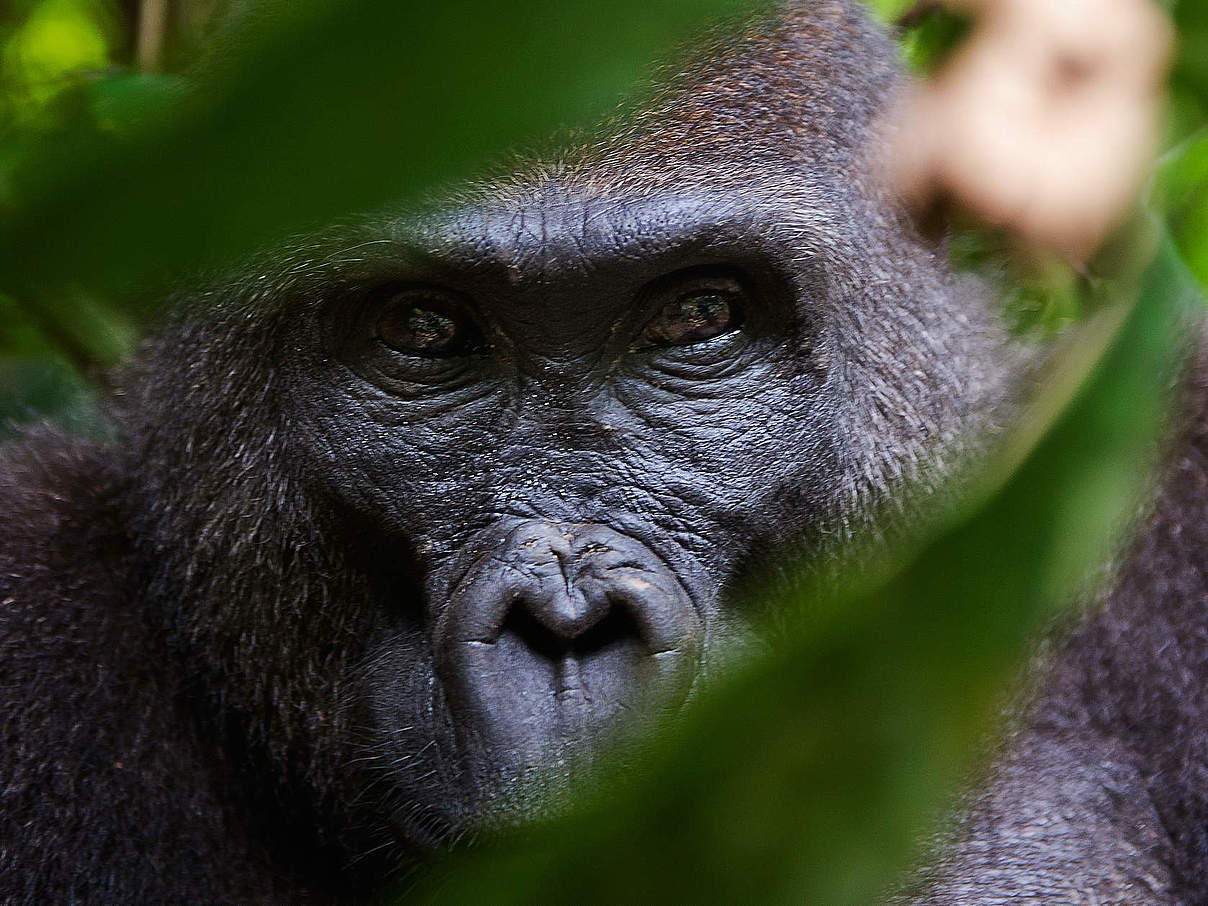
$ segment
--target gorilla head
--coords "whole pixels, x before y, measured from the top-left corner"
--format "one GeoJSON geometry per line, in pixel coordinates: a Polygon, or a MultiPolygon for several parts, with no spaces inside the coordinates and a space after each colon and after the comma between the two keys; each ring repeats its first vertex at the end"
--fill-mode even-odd
{"type": "Polygon", "coordinates": [[[918,239],[866,176],[862,158],[894,79],[889,46],[847,2],[820,0],[761,24],[726,49],[712,48],[646,112],[591,144],[443,197],[416,213],[376,220],[301,247],[185,308],[148,348],[126,383],[130,523],[149,576],[149,596],[193,697],[263,815],[328,847],[400,855],[492,820],[511,820],[538,807],[534,789],[564,780],[623,712],[672,710],[742,641],[749,618],[727,593],[741,576],[804,548],[820,557],[864,528],[886,492],[941,472],[1002,396],[1003,335],[975,292],[946,273],[940,252],[918,239]]]}

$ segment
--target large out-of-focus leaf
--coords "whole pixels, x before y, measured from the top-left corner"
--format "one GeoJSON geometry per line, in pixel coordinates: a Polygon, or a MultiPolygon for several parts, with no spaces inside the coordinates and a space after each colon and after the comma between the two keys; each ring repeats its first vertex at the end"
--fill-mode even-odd
{"type": "Polygon", "coordinates": [[[1208,5],[1198,0],[1178,0],[1170,3],[1177,28],[1177,54],[1172,71],[1168,123],[1169,140],[1175,145],[1165,156],[1158,180],[1159,198],[1168,214],[1175,238],[1191,269],[1204,285],[1208,285],[1208,5]]]}
{"type": "Polygon", "coordinates": [[[224,40],[231,59],[214,61],[198,89],[179,104],[165,106],[148,128],[107,143],[90,134],[76,143],[57,135],[35,168],[14,175],[13,202],[0,223],[0,288],[64,317],[60,301],[81,286],[104,296],[155,285],[156,279],[241,254],[284,233],[408,196],[478,167],[486,156],[528,142],[566,125],[584,125],[610,110],[660,55],[717,16],[736,13],[744,0],[678,0],[674,3],[615,0],[606,6],[543,0],[512,4],[467,0],[423,4],[391,0],[269,2],[224,40]]]}
{"type": "Polygon", "coordinates": [[[1117,303],[1088,324],[1045,398],[1051,411],[1026,425],[1052,424],[1041,440],[1026,434],[1009,448],[979,500],[953,516],[886,581],[856,575],[837,596],[777,603],[814,612],[783,640],[697,704],[679,731],[665,734],[646,755],[646,770],[609,773],[567,813],[536,830],[509,836],[438,869],[412,896],[440,902],[780,902],[841,904],[877,901],[972,765],[1028,641],[1073,591],[1132,510],[1146,475],[1164,416],[1180,314],[1194,294],[1193,285],[1169,243],[1146,273],[1138,304],[1117,303]]]}
{"type": "Polygon", "coordinates": [[[1171,6],[1177,31],[1177,54],[1171,78],[1178,127],[1184,130],[1205,125],[1208,120],[1208,6],[1200,0],[1177,0],[1166,4],[1171,6]]]}
{"type": "Polygon", "coordinates": [[[1165,156],[1156,181],[1157,194],[1166,213],[1173,235],[1191,270],[1204,285],[1208,286],[1208,126],[1185,139],[1165,156]]]}

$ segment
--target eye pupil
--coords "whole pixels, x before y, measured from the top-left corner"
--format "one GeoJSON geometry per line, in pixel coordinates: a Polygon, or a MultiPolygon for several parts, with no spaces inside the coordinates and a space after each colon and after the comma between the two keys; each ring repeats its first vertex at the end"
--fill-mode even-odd
{"type": "Polygon", "coordinates": [[[706,331],[724,325],[729,319],[729,304],[722,296],[715,294],[700,294],[680,300],[673,304],[679,309],[676,313],[684,324],[694,331],[706,331]]]}
{"type": "Polygon", "coordinates": [[[445,356],[460,353],[466,345],[466,329],[463,322],[438,299],[415,298],[410,294],[404,294],[392,300],[378,322],[377,333],[383,343],[396,351],[429,356],[445,356]]]}
{"type": "Polygon", "coordinates": [[[438,347],[450,342],[456,334],[456,326],[452,319],[438,312],[413,307],[408,310],[405,322],[408,330],[416,345],[426,347],[438,347]]]}

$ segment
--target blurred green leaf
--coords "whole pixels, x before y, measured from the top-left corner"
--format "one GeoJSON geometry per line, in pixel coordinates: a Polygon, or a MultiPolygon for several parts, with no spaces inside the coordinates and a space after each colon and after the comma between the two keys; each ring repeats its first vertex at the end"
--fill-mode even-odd
{"type": "Polygon", "coordinates": [[[1179,0],[1172,5],[1178,44],[1171,80],[1168,130],[1173,147],[1164,157],[1158,175],[1156,196],[1166,211],[1176,240],[1190,267],[1204,286],[1208,286],[1208,6],[1198,0],[1179,0]]]}
{"type": "Polygon", "coordinates": [[[1190,279],[1169,242],[1145,276],[1138,304],[1116,303],[1090,322],[1066,357],[1067,370],[1048,381],[1047,408],[1004,454],[988,485],[897,570],[882,564],[890,579],[854,574],[835,597],[804,585],[797,600],[775,602],[808,615],[785,639],[700,700],[679,729],[663,734],[644,756],[645,768],[627,764],[608,773],[564,815],[534,830],[511,834],[439,868],[412,896],[421,901],[517,903],[710,902],[863,903],[881,900],[973,764],[1028,641],[1054,615],[1105,552],[1141,494],[1166,408],[1181,315],[1197,296],[1190,279]],[[1038,443],[1033,434],[1051,424],[1038,443]]]}
{"type": "Polygon", "coordinates": [[[966,36],[971,26],[971,20],[965,15],[941,3],[930,4],[919,0],[866,0],[866,4],[880,20],[888,24],[902,24],[899,34],[903,57],[914,72],[923,73],[934,71],[966,36]]]}
{"type": "Polygon", "coordinates": [[[514,6],[473,0],[422,5],[386,0],[346,0],[340,4],[297,0],[268,4],[224,39],[232,55],[214,64],[187,102],[161,106],[143,129],[106,142],[91,132],[77,139],[57,135],[36,166],[11,174],[13,204],[0,225],[0,287],[62,320],[64,304],[82,286],[101,299],[157,290],[168,276],[215,264],[296,230],[406,197],[475,171],[488,156],[545,136],[560,126],[589,124],[610,110],[651,70],[652,61],[715,17],[750,8],[740,0],[682,0],[672,5],[616,0],[607,11],[623,27],[601,28],[598,6],[541,0],[514,6]]]}
{"type": "Polygon", "coordinates": [[[916,0],[867,0],[866,4],[882,22],[891,23],[895,21],[915,5],[916,0]]]}
{"type": "Polygon", "coordinates": [[[80,71],[103,69],[110,62],[110,36],[113,24],[108,5],[97,0],[41,0],[7,38],[0,54],[0,70],[6,82],[6,101],[32,107],[42,104],[63,88],[66,81],[80,71]]]}
{"type": "Polygon", "coordinates": [[[964,40],[972,28],[972,20],[967,16],[941,5],[926,15],[913,27],[905,31],[901,40],[904,56],[913,71],[924,74],[934,72],[964,40]]]}
{"type": "Polygon", "coordinates": [[[38,357],[0,358],[0,440],[0,444],[19,435],[18,426],[35,422],[52,414],[57,425],[80,436],[100,438],[106,436],[107,427],[96,410],[93,392],[83,384],[76,371],[52,352],[38,357]]]}
{"type": "Polygon", "coordinates": [[[1182,136],[1208,123],[1208,6],[1200,0],[1176,0],[1172,10],[1177,31],[1177,53],[1171,79],[1173,99],[1176,116],[1176,135],[1182,136]]]}
{"type": "Polygon", "coordinates": [[[977,222],[954,223],[948,242],[949,260],[955,271],[978,274],[998,287],[1005,319],[1014,334],[1036,338],[1052,337],[1075,325],[1086,313],[1087,294],[1084,280],[1057,256],[1046,256],[1033,249],[1024,254],[1012,237],[977,222]]]}
{"type": "Polygon", "coordinates": [[[1155,194],[1166,212],[1173,234],[1192,271],[1204,285],[1208,287],[1208,126],[1189,137],[1165,156],[1157,176],[1155,194]]]}

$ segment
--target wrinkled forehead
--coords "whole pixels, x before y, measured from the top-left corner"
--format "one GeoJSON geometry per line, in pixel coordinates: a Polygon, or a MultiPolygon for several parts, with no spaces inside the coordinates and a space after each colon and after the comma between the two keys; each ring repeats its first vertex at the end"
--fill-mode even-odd
{"type": "Polygon", "coordinates": [[[467,273],[495,273],[515,285],[536,285],[576,275],[602,277],[609,271],[668,258],[737,258],[772,254],[782,259],[791,246],[805,253],[844,232],[846,222],[834,193],[806,178],[785,181],[770,192],[753,185],[681,181],[675,188],[653,189],[637,194],[623,190],[609,191],[597,180],[578,182],[570,172],[561,181],[513,182],[423,217],[410,218],[398,224],[395,238],[421,255],[467,273]]]}

